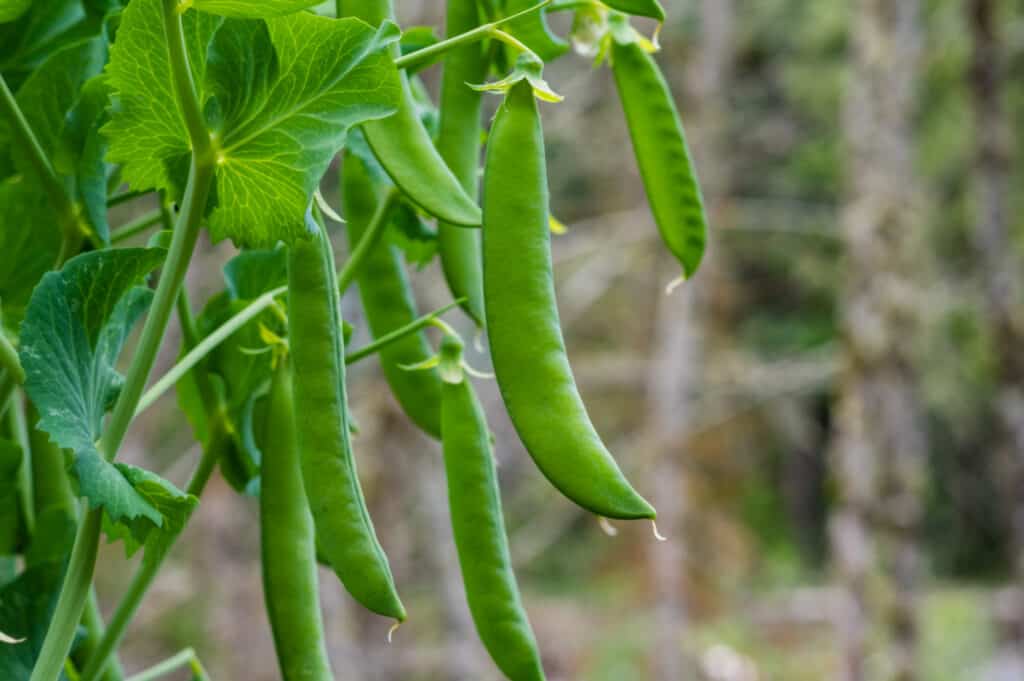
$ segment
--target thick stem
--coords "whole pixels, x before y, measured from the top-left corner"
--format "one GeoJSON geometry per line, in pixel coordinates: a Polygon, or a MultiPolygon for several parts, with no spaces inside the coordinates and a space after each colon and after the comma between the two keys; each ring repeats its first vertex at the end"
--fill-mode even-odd
{"type": "Polygon", "coordinates": [[[56,681],[60,676],[66,658],[83,613],[90,591],[102,523],[102,510],[96,509],[87,512],[79,528],[58,602],[30,681],[56,681]]]}
{"type": "Polygon", "coordinates": [[[213,164],[194,160],[192,166],[188,185],[169,251],[154,299],[121,393],[100,442],[100,450],[109,461],[113,459],[134,416],[184,279],[200,230],[200,224],[214,175],[213,164]]]}
{"type": "MultiPolygon", "coordinates": [[[[80,681],[97,681],[106,668],[113,652],[119,645],[142,600],[159,571],[168,551],[158,553],[146,553],[140,566],[118,605],[103,636],[80,676],[80,681]]],[[[226,423],[219,413],[212,427],[216,430],[212,432],[199,463],[186,488],[187,493],[197,497],[201,495],[216,465],[220,453],[230,437],[226,429],[226,423]]],[[[167,546],[173,545],[176,537],[167,546]]]]}
{"type": "MultiPolygon", "coordinates": [[[[100,442],[100,450],[109,461],[113,459],[122,442],[134,414],[160,345],[198,237],[200,223],[213,178],[213,164],[194,157],[182,209],[150,312],[147,318],[121,393],[100,442]]],[[[83,611],[93,573],[101,525],[102,510],[88,510],[78,532],[61,595],[37,665],[30,681],[53,681],[57,679],[83,611]]]]}
{"type": "Polygon", "coordinates": [[[205,125],[188,59],[178,0],[164,0],[164,21],[172,79],[175,91],[175,98],[184,120],[185,126],[191,141],[194,159],[209,160],[213,149],[212,138],[205,125]]]}

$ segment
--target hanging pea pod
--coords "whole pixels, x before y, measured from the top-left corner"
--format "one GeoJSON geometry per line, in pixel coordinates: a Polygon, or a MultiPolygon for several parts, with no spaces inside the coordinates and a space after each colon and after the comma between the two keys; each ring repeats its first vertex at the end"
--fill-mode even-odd
{"type": "Polygon", "coordinates": [[[631,487],[597,433],[581,400],[568,362],[556,304],[551,260],[547,178],[541,122],[531,81],[525,77],[511,86],[493,122],[485,161],[483,238],[485,307],[492,360],[501,394],[513,423],[528,452],[554,486],[579,505],[601,516],[626,519],[653,518],[656,511],[631,487]]]}
{"type": "MultiPolygon", "coordinates": [[[[403,73],[401,77],[402,94],[397,112],[386,118],[365,123],[362,127],[370,147],[397,187],[412,201],[429,213],[449,223],[466,226],[478,226],[481,221],[480,209],[439,155],[417,112],[407,75],[403,73]]],[[[340,3],[339,16],[354,16],[374,26],[395,18],[391,0],[346,0],[340,3]]],[[[399,46],[395,44],[392,49],[398,55],[399,46]]]]}
{"type": "Polygon", "coordinates": [[[275,370],[269,397],[268,417],[262,440],[260,507],[261,546],[264,594],[282,681],[334,681],[328,659],[320,612],[314,525],[303,484],[297,448],[291,379],[287,358],[281,357],[275,370]]]}
{"type": "MultiPolygon", "coordinates": [[[[360,296],[372,335],[377,339],[414,321],[418,314],[399,250],[378,236],[357,275],[360,296]]],[[[421,331],[406,337],[380,350],[381,366],[389,386],[403,410],[417,426],[434,437],[440,437],[440,380],[435,372],[409,372],[402,369],[402,365],[416,364],[431,356],[431,349],[421,331]]],[[[342,169],[342,196],[350,244],[355,248],[367,232],[377,227],[384,228],[389,214],[380,214],[380,199],[365,163],[355,155],[347,154],[342,169]],[[385,224],[373,226],[374,218],[384,220],[385,224]]]]}
{"type": "Polygon", "coordinates": [[[468,604],[479,636],[497,666],[511,681],[541,681],[545,678],[535,638],[524,608],[513,571],[502,509],[496,469],[486,419],[469,379],[465,377],[462,365],[462,343],[455,335],[446,334],[441,344],[440,359],[444,381],[442,389],[442,420],[443,448],[452,526],[468,604]]]}
{"type": "MultiPolygon", "coordinates": [[[[471,44],[452,51],[445,59],[440,98],[440,123],[437,142],[439,152],[470,196],[477,196],[478,172],[481,144],[481,95],[466,85],[485,80],[489,64],[480,45],[471,44]]],[[[484,325],[484,310],[480,235],[477,230],[467,230],[442,221],[438,226],[438,249],[445,278],[454,297],[466,299],[463,308],[479,327],[484,325]]],[[[471,30],[480,24],[476,0],[449,0],[447,14],[447,33],[449,37],[471,30]]]]}
{"type": "Polygon", "coordinates": [[[342,333],[334,259],[326,231],[309,216],[311,236],[292,245],[289,250],[288,273],[289,344],[292,356],[296,428],[303,478],[322,554],[355,599],[374,612],[403,622],[406,613],[397,593],[387,558],[378,541],[360,488],[349,436],[349,418],[345,385],[342,333]]]}
{"type": "Polygon", "coordinates": [[[653,215],[665,243],[680,262],[687,278],[694,275],[703,257],[707,236],[707,221],[700,187],[681,121],[667,83],[642,41],[629,26],[625,17],[612,15],[613,26],[610,57],[616,84],[625,113],[635,153],[653,215]]]}

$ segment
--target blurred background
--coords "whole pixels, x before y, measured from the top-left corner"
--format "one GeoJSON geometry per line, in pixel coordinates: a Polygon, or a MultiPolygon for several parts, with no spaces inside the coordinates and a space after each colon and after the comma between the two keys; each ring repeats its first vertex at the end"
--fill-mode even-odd
{"type": "MultiPolygon", "coordinates": [[[[710,253],[697,277],[667,297],[664,286],[678,274],[652,223],[609,70],[572,55],[548,67],[546,77],[566,101],[543,107],[554,213],[570,229],[553,244],[560,307],[571,359],[592,417],[634,483],[659,508],[660,543],[646,523],[619,523],[614,537],[548,486],[517,440],[491,380],[477,382],[493,428],[514,561],[551,681],[960,680],[1024,680],[1024,318],[1021,167],[1024,113],[1024,1],[1015,0],[675,0],[656,56],[673,88],[698,163],[712,224],[710,253]]],[[[440,448],[405,421],[372,359],[353,368],[348,389],[361,430],[355,442],[363,486],[411,616],[388,645],[387,622],[355,607],[332,574],[322,572],[325,616],[337,678],[353,681],[498,679],[469,622],[450,533],[440,448]]],[[[122,658],[132,671],[193,645],[216,680],[270,681],[278,677],[261,591],[256,504],[215,477],[128,635],[122,658]]],[[[200,454],[172,395],[136,423],[125,455],[182,484],[200,454]]],[[[221,288],[220,265],[234,253],[229,244],[205,245],[188,284],[197,305],[221,288]]],[[[106,546],[98,573],[105,610],[115,603],[130,571],[119,548],[106,546]]],[[[413,272],[421,311],[449,301],[438,266],[413,272]]],[[[443,25],[442,2],[399,1],[402,25],[443,25]]],[[[354,290],[344,300],[344,316],[357,327],[355,346],[368,339],[354,290]]],[[[323,186],[329,202],[339,204],[334,170],[323,186]]],[[[172,365],[177,343],[169,342],[162,366],[172,365]]],[[[437,68],[423,77],[436,94],[437,68]]],[[[486,357],[471,352],[470,362],[486,369],[486,357]]],[[[335,244],[342,258],[347,240],[338,232],[335,244]]],[[[567,16],[552,20],[564,35],[567,16]]]]}

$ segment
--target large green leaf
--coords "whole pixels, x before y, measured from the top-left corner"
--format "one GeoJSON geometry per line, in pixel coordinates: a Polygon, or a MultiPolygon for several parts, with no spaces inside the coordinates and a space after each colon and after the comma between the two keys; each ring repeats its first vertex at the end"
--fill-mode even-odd
{"type": "MultiPolygon", "coordinates": [[[[104,161],[105,139],[95,134],[108,102],[107,90],[98,75],[102,71],[107,51],[105,41],[97,37],[78,41],[60,49],[42,63],[21,86],[16,96],[20,109],[31,123],[35,136],[64,182],[68,195],[81,206],[84,215],[102,242],[107,240],[109,231],[106,218],[106,183],[108,168],[104,161]]],[[[11,147],[14,165],[26,183],[38,183],[38,176],[30,158],[21,147],[11,147]]],[[[0,121],[0,149],[8,145],[10,132],[4,121],[0,121]]],[[[57,231],[57,226],[53,222],[39,226],[57,231]]]]}
{"type": "Polygon", "coordinates": [[[163,501],[171,497],[186,516],[194,501],[174,489],[154,495],[151,476],[137,469],[109,463],[96,448],[105,411],[115,401],[122,380],[114,365],[130,330],[151,299],[151,290],[139,284],[162,262],[165,252],[161,249],[119,249],[87,253],[70,260],[61,271],[46,274],[31,296],[22,327],[19,354],[26,373],[25,388],[40,414],[39,427],[60,447],[74,451],[73,469],[80,493],[95,508],[102,508],[111,522],[122,524],[124,532],[114,532],[116,537],[129,533],[137,544],[169,537],[176,531],[163,501]]]}
{"type": "Polygon", "coordinates": [[[0,69],[11,88],[17,90],[23,81],[51,54],[74,41],[97,34],[101,25],[98,17],[90,15],[81,0],[33,0],[30,4],[30,9],[13,22],[0,24],[0,69]]]}
{"type": "MultiPolygon", "coordinates": [[[[0,588],[0,630],[11,637],[27,639],[21,643],[10,645],[0,643],[0,679],[7,681],[28,681],[40,651],[58,597],[63,575],[63,562],[40,564],[25,571],[15,580],[0,588]]],[[[67,677],[62,673],[58,681],[66,681],[67,677]]]]}
{"type": "MultiPolygon", "coordinates": [[[[399,79],[386,47],[397,39],[397,29],[389,23],[377,31],[358,20],[326,18],[303,12],[265,20],[223,19],[191,10],[183,16],[186,42],[208,125],[219,149],[215,191],[210,206],[209,225],[214,239],[228,238],[244,246],[271,246],[279,240],[291,241],[305,232],[303,217],[315,188],[333,157],[342,148],[348,127],[393,113],[399,97],[399,79]]],[[[125,11],[107,73],[121,105],[103,131],[111,138],[110,159],[124,163],[124,177],[137,189],[159,187],[180,190],[190,149],[184,123],[173,97],[160,0],[134,0],[125,11]]]]}
{"type": "MultiPolygon", "coordinates": [[[[136,189],[168,188],[178,195],[184,187],[190,149],[184,121],[176,103],[168,58],[161,0],[134,0],[123,13],[116,40],[112,46],[107,74],[118,104],[110,121],[102,130],[110,138],[109,160],[124,164],[123,173],[126,180],[136,189]]],[[[193,78],[198,83],[202,83],[206,60],[206,47],[223,19],[208,14],[189,11],[183,15],[182,20],[193,78]]]]}
{"type": "Polygon", "coordinates": [[[16,20],[26,12],[30,6],[32,0],[0,0],[0,23],[6,23],[16,20]]]}
{"type": "Polygon", "coordinates": [[[198,10],[229,17],[242,18],[268,18],[286,15],[320,4],[320,0],[195,0],[192,6],[198,10]]]}

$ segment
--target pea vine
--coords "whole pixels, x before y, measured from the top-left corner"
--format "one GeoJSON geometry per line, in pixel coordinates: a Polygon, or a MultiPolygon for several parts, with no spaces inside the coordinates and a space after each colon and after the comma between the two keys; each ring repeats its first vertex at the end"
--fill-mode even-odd
{"type": "MultiPolygon", "coordinates": [[[[333,679],[318,607],[317,561],[330,567],[358,603],[398,623],[409,617],[366,507],[353,452],[346,366],[376,354],[393,395],[411,421],[442,444],[452,522],[467,600],[481,640],[499,669],[513,681],[544,679],[545,673],[511,565],[489,430],[458,335],[440,316],[459,306],[486,337],[499,388],[518,435],[540,470],[562,494],[602,519],[655,519],[655,510],[629,483],[592,424],[573,380],[555,304],[550,248],[551,218],[540,105],[562,100],[542,69],[572,47],[546,23],[550,13],[573,12],[575,51],[613,70],[655,222],[687,279],[696,272],[704,250],[706,224],[699,187],[671,93],[654,60],[658,39],[634,29],[629,16],[666,21],[658,0],[449,0],[444,40],[428,28],[398,29],[390,0],[346,0],[330,11],[310,0],[1,0],[0,5],[0,245],[0,409],[5,414],[0,439],[0,507],[0,678],[16,681],[122,681],[117,648],[165,558],[192,516],[215,469],[241,494],[258,496],[265,598],[283,679],[333,679]],[[116,461],[133,419],[172,388],[204,452],[184,491],[150,471],[116,461]],[[101,534],[143,557],[109,623],[102,623],[92,586],[101,534]],[[224,287],[196,312],[183,287],[203,227],[214,241],[229,239],[239,251],[223,270],[224,287]],[[454,303],[420,316],[405,267],[440,260],[454,303]],[[338,268],[325,218],[341,221],[318,188],[334,162],[341,165],[342,211],[350,255],[338,268]],[[338,301],[351,286],[357,286],[373,342],[354,350],[338,301]],[[151,372],[174,314],[183,332],[178,363],[151,383],[151,372]],[[160,208],[121,225],[109,225],[109,208],[155,194],[160,208]],[[443,71],[439,104],[431,101],[417,73],[439,66],[443,71]],[[503,98],[484,140],[484,97],[490,92],[503,98]],[[143,327],[127,358],[121,352],[138,321],[143,327]],[[438,351],[431,346],[430,328],[441,330],[438,351]],[[144,248],[124,243],[151,232],[144,248]]],[[[143,681],[187,667],[199,679],[209,678],[193,652],[189,649],[131,678],[143,681]]]]}

